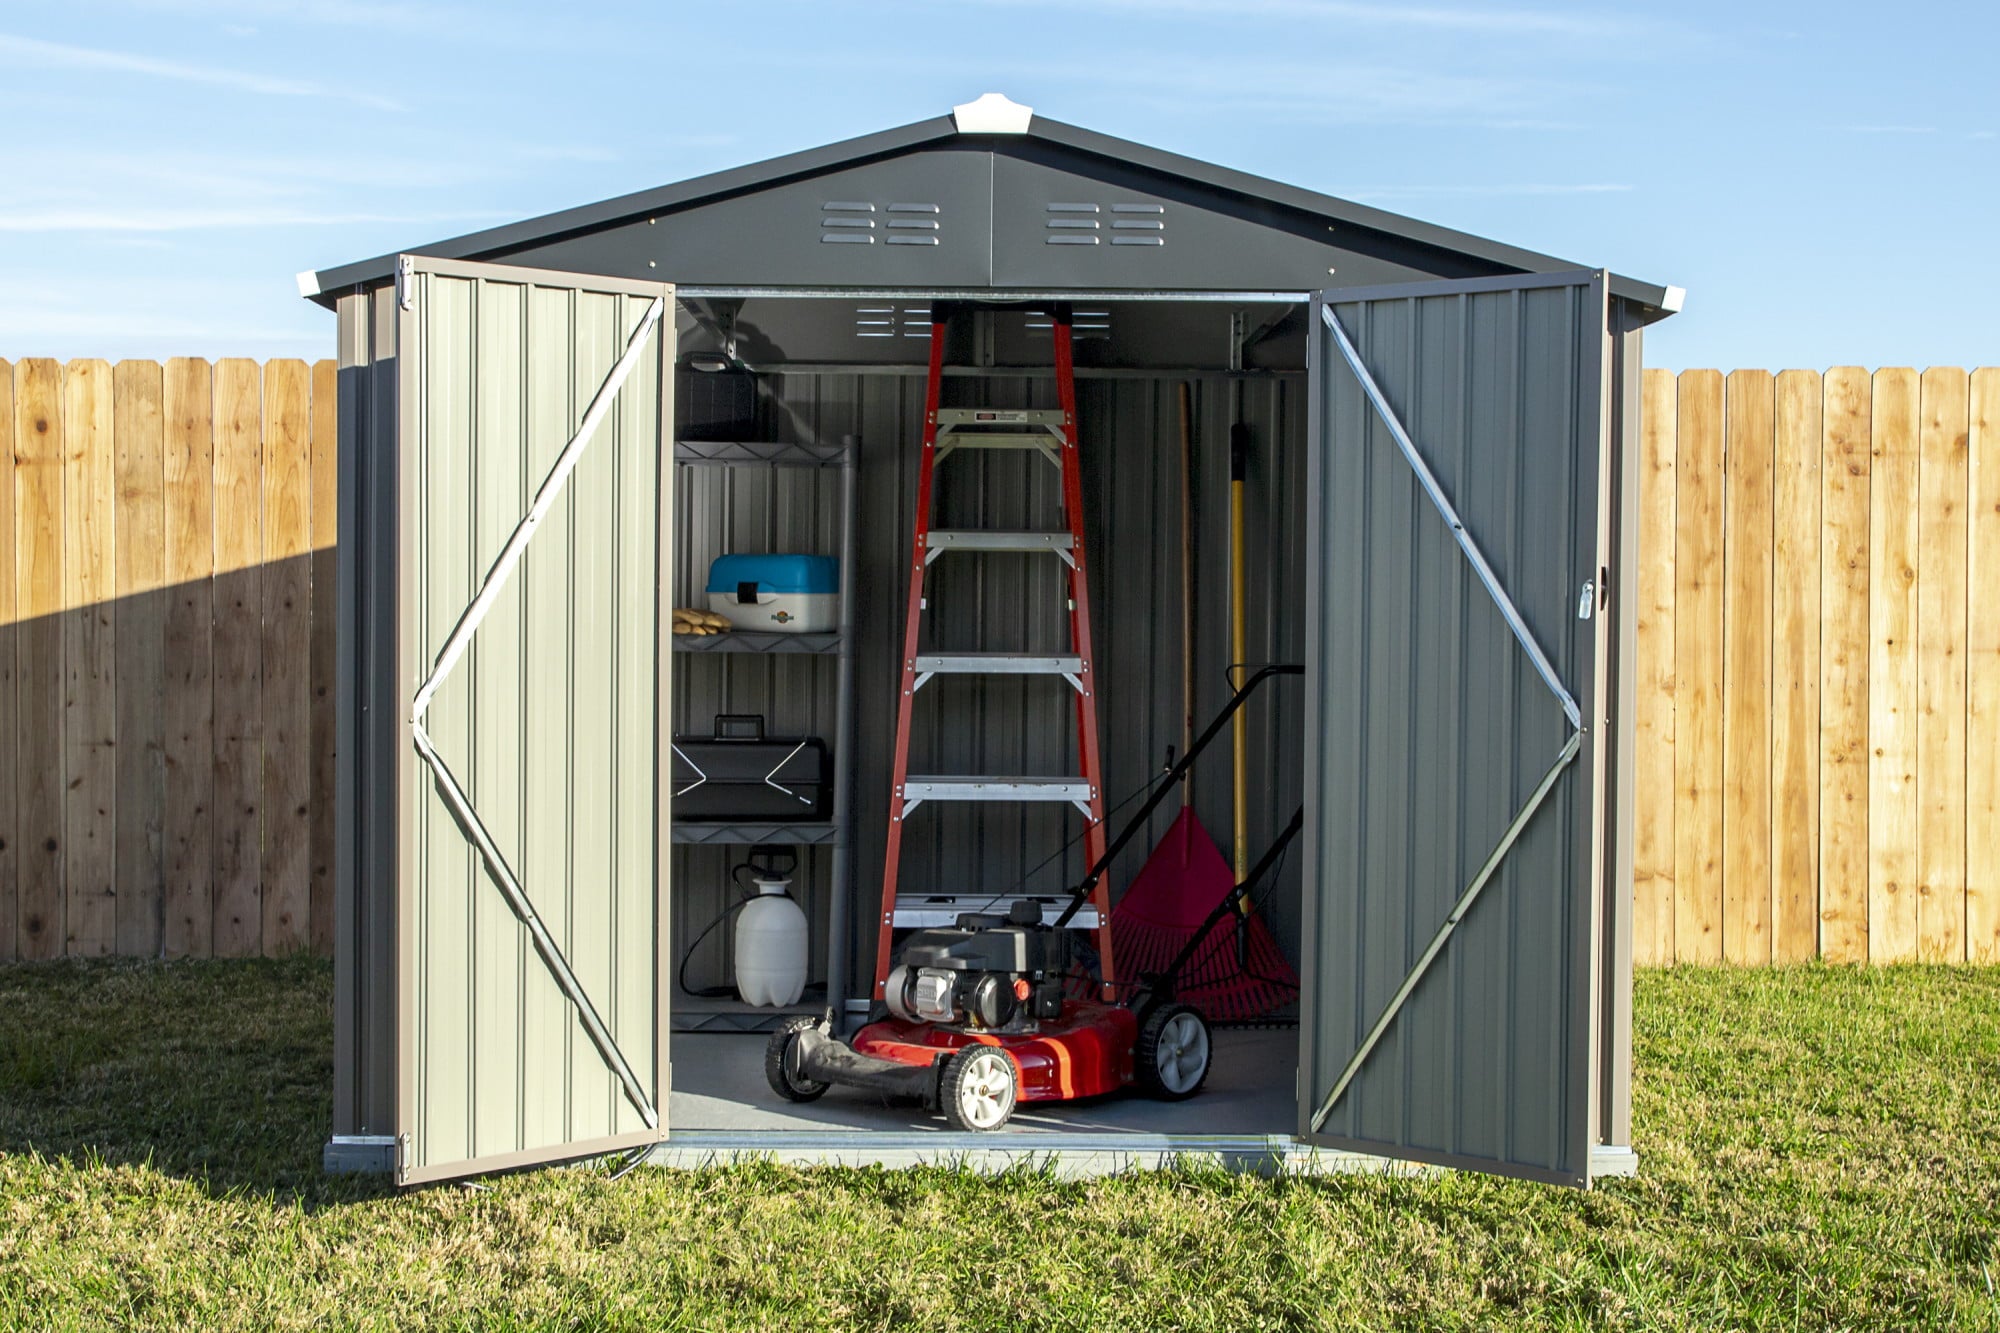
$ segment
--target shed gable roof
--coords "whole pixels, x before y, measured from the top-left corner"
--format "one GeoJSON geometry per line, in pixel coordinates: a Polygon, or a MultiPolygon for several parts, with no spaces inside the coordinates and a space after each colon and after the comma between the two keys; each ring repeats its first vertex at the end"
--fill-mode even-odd
{"type": "MultiPolygon", "coordinates": [[[[965,132],[947,116],[416,247],[414,253],[706,285],[1133,290],[1300,290],[1411,279],[1578,269],[1579,264],[1035,116],[1023,132],[965,132]]],[[[393,253],[300,276],[302,293],[326,304],[343,289],[388,281],[395,271],[393,253]]],[[[1661,316],[1678,308],[1678,290],[1614,277],[1612,293],[1661,316]]]]}

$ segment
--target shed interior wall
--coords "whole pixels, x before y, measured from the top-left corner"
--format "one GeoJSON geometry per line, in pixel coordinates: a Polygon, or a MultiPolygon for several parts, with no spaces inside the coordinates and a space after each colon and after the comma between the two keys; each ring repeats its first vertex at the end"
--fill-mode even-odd
{"type": "MultiPolygon", "coordinates": [[[[1245,491],[1251,661],[1303,660],[1304,374],[1290,370],[1225,371],[1229,312],[1213,306],[1198,316],[1215,334],[1209,349],[1181,349],[1182,367],[1080,369],[1078,390],[1107,805],[1142,794],[1182,739],[1180,383],[1190,383],[1195,462],[1196,715],[1198,728],[1229,698],[1229,435],[1236,420],[1250,427],[1253,450],[1245,491]]],[[[680,372],[678,436],[831,442],[849,434],[860,439],[856,628],[856,754],[834,760],[855,765],[856,857],[849,972],[860,989],[873,974],[903,622],[903,571],[910,548],[926,389],[921,365],[777,365],[748,374],[680,372]]],[[[685,466],[675,498],[673,604],[703,605],[707,565],[725,551],[839,552],[839,476],[833,469],[685,466]]],[[[1059,773],[1076,771],[1070,687],[1058,677],[944,677],[923,687],[913,733],[913,772],[1059,773]]],[[[1085,872],[1080,840],[1048,861],[1082,826],[1068,806],[936,805],[915,814],[905,842],[905,889],[1063,891],[1085,872]]],[[[1060,578],[1053,556],[946,556],[930,572],[927,642],[945,650],[1067,651],[1060,578]]],[[[717,712],[765,712],[769,734],[834,736],[834,665],[803,655],[680,653],[673,688],[676,732],[705,735],[717,712]]],[[[965,450],[940,463],[936,491],[939,527],[1059,528],[1057,471],[1031,453],[965,450]]],[[[1253,858],[1279,833],[1301,797],[1302,702],[1296,678],[1280,678],[1250,705],[1250,845],[1253,858]]],[[[743,849],[676,846],[671,880],[675,958],[732,900],[728,871],[743,849]]],[[[1055,380],[1029,347],[1018,364],[946,375],[944,406],[1054,407],[1055,380]]],[[[1197,765],[1194,804],[1227,859],[1231,844],[1231,761],[1226,736],[1197,765]]],[[[813,982],[822,983],[831,853],[801,848],[800,890],[815,937],[813,982]]],[[[1300,876],[1290,857],[1260,909],[1288,957],[1297,958],[1300,876]]],[[[1180,808],[1171,798],[1113,870],[1113,898],[1123,891],[1180,808]]],[[[728,979],[728,930],[716,929],[690,956],[689,983],[700,987],[728,979]]],[[[903,356],[927,354],[927,339],[897,337],[903,356]]],[[[1289,1060],[1270,1076],[1289,1090],[1295,1068],[1289,1060]]],[[[1303,363],[1303,347],[1263,355],[1303,363]]],[[[1115,831],[1139,801],[1108,819],[1115,831]]],[[[1187,314],[1160,310],[1162,324],[1187,314]]]]}

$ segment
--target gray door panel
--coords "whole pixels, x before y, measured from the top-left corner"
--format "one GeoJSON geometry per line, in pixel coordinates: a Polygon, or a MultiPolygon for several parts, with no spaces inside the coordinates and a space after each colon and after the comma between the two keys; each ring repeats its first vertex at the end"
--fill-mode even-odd
{"type": "Polygon", "coordinates": [[[1331,1146],[1573,1184],[1588,1183],[1592,1064],[1597,728],[1576,729],[1592,718],[1601,625],[1594,599],[1604,540],[1600,491],[1605,438],[1606,297],[1603,275],[1583,272],[1322,293],[1313,310],[1308,680],[1307,873],[1305,1020],[1301,1046],[1301,1132],[1331,1146]],[[1578,619],[1585,582],[1593,583],[1590,619],[1578,619]]]}
{"type": "Polygon", "coordinates": [[[656,760],[669,655],[660,652],[664,501],[672,470],[659,467],[671,413],[671,287],[466,262],[414,259],[399,284],[397,646],[397,1123],[399,1183],[414,1183],[601,1152],[663,1139],[666,1083],[660,833],[667,826],[656,760]]]}

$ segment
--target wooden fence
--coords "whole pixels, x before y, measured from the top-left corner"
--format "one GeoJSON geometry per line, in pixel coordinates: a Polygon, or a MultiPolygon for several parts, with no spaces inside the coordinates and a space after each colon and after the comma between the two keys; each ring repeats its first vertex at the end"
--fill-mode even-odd
{"type": "MultiPolygon", "coordinates": [[[[1639,961],[2000,960],[2000,369],[1646,373],[1642,464],[1635,947],[1639,961]]],[[[331,948],[335,393],[332,363],[175,360],[167,363],[0,361],[0,960],[78,954],[241,955],[331,948]]]]}
{"type": "Polygon", "coordinates": [[[85,955],[266,955],[331,947],[333,595],[335,399],[333,363],[174,360],[169,362],[0,361],[0,959],[85,955]]]}
{"type": "Polygon", "coordinates": [[[1644,413],[1640,598],[1635,952],[1639,961],[2000,961],[2000,370],[1838,368],[1827,371],[1646,372],[1644,413]]]}

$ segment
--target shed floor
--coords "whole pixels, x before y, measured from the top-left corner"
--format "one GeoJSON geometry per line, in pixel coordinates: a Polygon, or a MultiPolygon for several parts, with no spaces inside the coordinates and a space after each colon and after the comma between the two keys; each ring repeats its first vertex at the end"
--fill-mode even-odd
{"type": "MultiPolygon", "coordinates": [[[[1255,1029],[1215,1031],[1213,1067],[1202,1093],[1182,1103],[1165,1103],[1130,1094],[1081,1102],[1030,1104],[1019,1108],[1002,1133],[1115,1133],[1191,1135],[1291,1134],[1296,1128],[1295,1080],[1297,1053],[1297,1029],[1255,1029]]],[[[782,1102],[769,1088],[763,1074],[764,1034],[674,1033],[671,1040],[672,1088],[668,1120],[669,1130],[786,1131],[868,1130],[951,1132],[942,1117],[909,1104],[891,1104],[860,1090],[836,1087],[815,1103],[782,1102]]]]}

